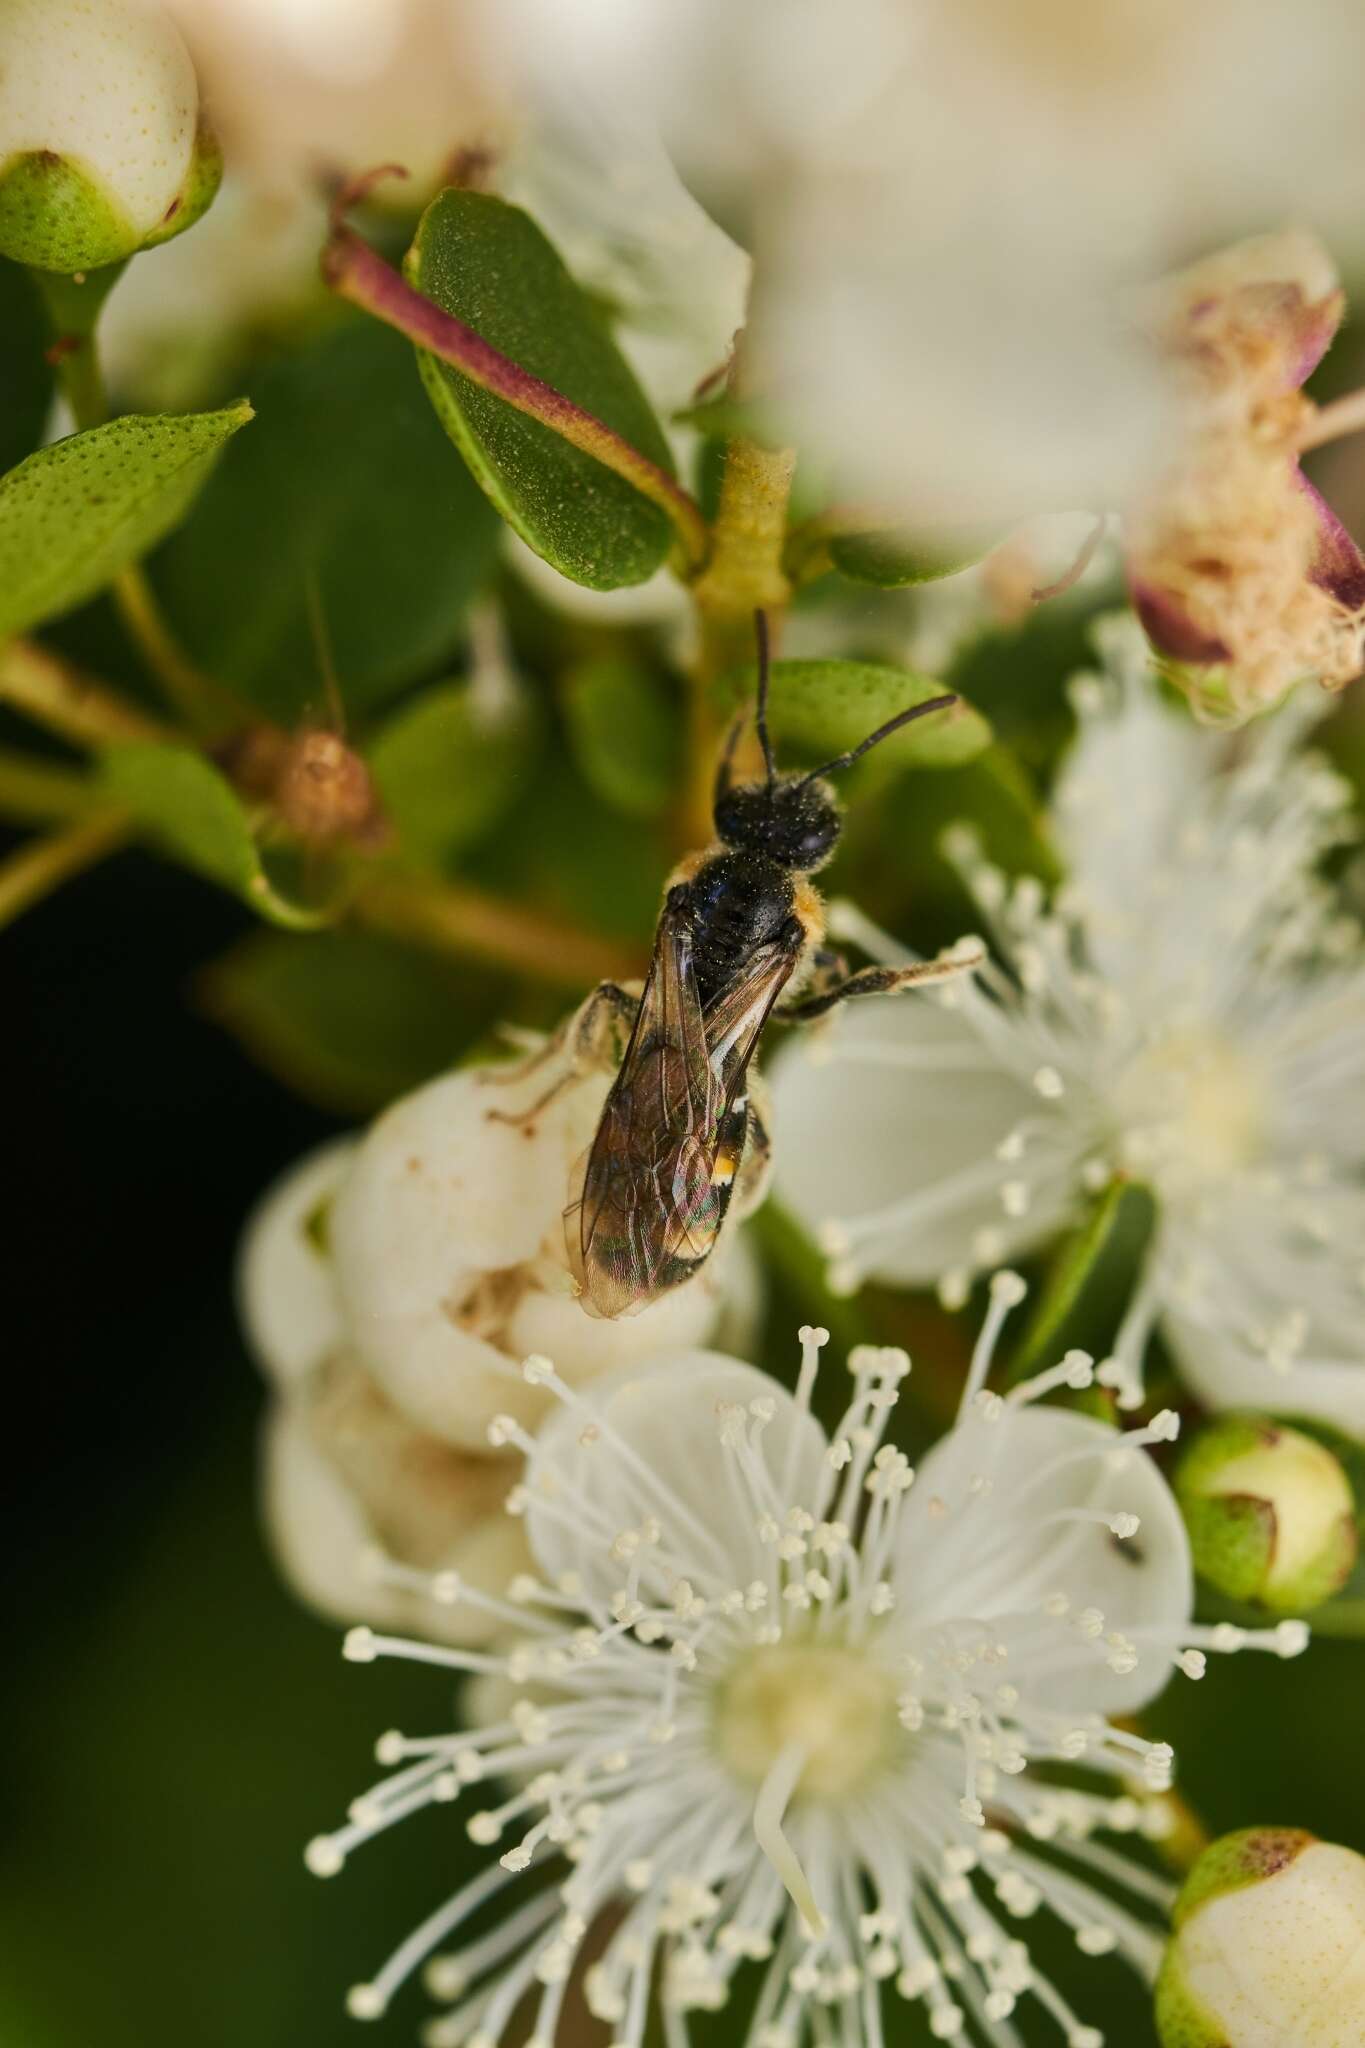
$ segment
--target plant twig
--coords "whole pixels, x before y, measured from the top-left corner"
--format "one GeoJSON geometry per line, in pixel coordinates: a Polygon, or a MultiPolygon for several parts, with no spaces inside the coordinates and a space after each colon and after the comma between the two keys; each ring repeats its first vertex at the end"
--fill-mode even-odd
{"type": "Polygon", "coordinates": [[[10,923],[50,893],[127,842],[132,835],[132,823],[122,813],[106,811],[66,830],[28,842],[0,863],[0,928],[10,923]]]}
{"type": "Polygon", "coordinates": [[[753,660],[753,617],[760,609],[776,624],[791,598],[791,586],[782,565],[789,497],[796,459],[792,449],[771,450],[742,437],[728,443],[710,559],[692,586],[701,626],[700,657],[691,681],[687,783],[679,818],[679,841],[685,845],[703,844],[711,835],[711,792],[719,730],[712,688],[721,675],[753,660]]]}
{"type": "Polygon", "coordinates": [[[15,640],[0,648],[0,703],[5,703],[70,742],[88,748],[139,741],[167,741],[179,735],[96,680],[35,643],[15,640]]]}
{"type": "Polygon", "coordinates": [[[250,715],[231,694],[188,659],[167,625],[146,573],[139,564],[131,564],[116,575],[110,591],[123,623],[167,701],[196,732],[213,738],[248,722],[250,715]]]}
{"type": "Polygon", "coordinates": [[[670,517],[688,564],[695,568],[707,554],[708,530],[698,504],[675,479],[600,419],[496,350],[471,328],[424,297],[357,235],[338,220],[322,257],[323,278],[337,294],[390,325],[500,399],[544,425],[618,475],[670,517]]]}
{"type": "Polygon", "coordinates": [[[363,924],[439,952],[465,953],[554,985],[583,989],[603,980],[622,980],[641,974],[646,963],[632,950],[603,936],[463,885],[433,882],[392,873],[363,881],[354,900],[354,912],[363,924]]]}
{"type": "Polygon", "coordinates": [[[104,801],[91,780],[84,775],[17,752],[0,749],[0,816],[27,823],[42,823],[83,817],[104,801]]]}

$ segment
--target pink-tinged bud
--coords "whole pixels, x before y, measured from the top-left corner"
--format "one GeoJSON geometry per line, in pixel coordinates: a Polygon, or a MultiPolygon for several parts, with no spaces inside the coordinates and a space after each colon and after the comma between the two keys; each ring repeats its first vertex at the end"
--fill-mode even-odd
{"type": "Polygon", "coordinates": [[[1202,716],[1235,724],[1276,702],[1298,681],[1314,676],[1326,688],[1338,688],[1365,669],[1365,557],[1299,469],[1298,455],[1312,407],[1299,388],[1320,361],[1342,318],[1344,302],[1329,255],[1313,236],[1291,231],[1239,244],[1169,280],[1146,300],[1144,321],[1180,389],[1185,423],[1184,439],[1157,485],[1128,514],[1126,539],[1133,602],[1154,649],[1202,716]]]}

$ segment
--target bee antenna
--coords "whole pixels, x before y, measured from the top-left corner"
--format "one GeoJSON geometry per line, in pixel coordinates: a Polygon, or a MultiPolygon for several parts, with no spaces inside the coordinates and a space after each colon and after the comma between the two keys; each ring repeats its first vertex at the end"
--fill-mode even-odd
{"type": "Polygon", "coordinates": [[[770,640],[768,620],[765,610],[757,609],[754,614],[758,661],[758,676],[755,718],[755,727],[765,762],[768,788],[770,793],[776,778],[776,771],[767,718],[770,671],[770,640]]]}
{"type": "Polygon", "coordinates": [[[908,708],[884,723],[855,747],[813,770],[803,778],[800,786],[847,767],[897,730],[921,717],[952,707],[960,701],[955,693],[946,693],[908,708]]]}

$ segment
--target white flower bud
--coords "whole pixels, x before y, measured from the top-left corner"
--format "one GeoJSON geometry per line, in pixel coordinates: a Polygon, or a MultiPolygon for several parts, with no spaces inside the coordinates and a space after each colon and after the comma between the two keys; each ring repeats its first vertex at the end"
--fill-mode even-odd
{"type": "Polygon", "coordinates": [[[1345,1472],[1336,1457],[1314,1438],[1260,1418],[1230,1415],[1213,1422],[1198,1435],[1178,1467],[1174,1485],[1189,1530],[1196,1567],[1209,1583],[1232,1598],[1257,1602],[1279,1611],[1310,1609],[1339,1589],[1351,1572],[1358,1551],[1355,1506],[1345,1472]]]}
{"type": "Polygon", "coordinates": [[[1348,1848],[1322,1843],[1302,1830],[1257,1827],[1223,1837],[1197,1860],[1175,1905],[1173,1933],[1156,1987],[1156,2017],[1164,2048],[1317,2048],[1335,2048],[1357,2038],[1353,2027],[1365,2008],[1365,1858],[1348,1848]]]}
{"type": "Polygon", "coordinates": [[[40,268],[69,274],[110,264],[177,234],[201,215],[214,195],[221,170],[217,150],[201,123],[196,75],[182,36],[166,14],[134,0],[0,0],[0,254],[40,268]]]}
{"type": "Polygon", "coordinates": [[[338,1291],[350,1341],[388,1397],[421,1428],[465,1449],[484,1451],[488,1422],[499,1412],[534,1426],[549,1398],[514,1370],[529,1353],[546,1355],[566,1381],[581,1383],[615,1365],[706,1341],[721,1307],[720,1287],[729,1260],[728,1230],[699,1274],[635,1315],[612,1322],[588,1317],[574,1295],[565,1254],[564,1217],[575,1169],[590,1145],[610,1080],[605,1071],[575,1072],[533,1115],[526,1112],[566,1073],[562,1054],[528,1071],[472,1067],[434,1081],[393,1106],[365,1136],[341,1185],[332,1214],[331,1249],[338,1291]]]}
{"type": "Polygon", "coordinates": [[[268,1426],[263,1493],[265,1520],[282,1574],[300,1598],[333,1619],[419,1633],[463,1644],[484,1643],[499,1627],[497,1618],[469,1598],[440,1603],[417,1585],[401,1583],[404,1566],[434,1577],[449,1573],[452,1586],[499,1594],[529,1562],[523,1523],[503,1511],[511,1480],[504,1460],[467,1455],[411,1427],[354,1361],[339,1354],[324,1365],[294,1396],[278,1403],[268,1426]],[[378,1571],[366,1567],[377,1552],[386,1562],[378,1571]]]}
{"type": "Polygon", "coordinates": [[[329,1257],[331,1207],[341,1178],[355,1150],[355,1142],[345,1138],[318,1148],[289,1170],[268,1190],[249,1219],[240,1249],[237,1282],[239,1314],[253,1350],[264,1372],[280,1387],[301,1380],[343,1341],[344,1329],[329,1257]]]}

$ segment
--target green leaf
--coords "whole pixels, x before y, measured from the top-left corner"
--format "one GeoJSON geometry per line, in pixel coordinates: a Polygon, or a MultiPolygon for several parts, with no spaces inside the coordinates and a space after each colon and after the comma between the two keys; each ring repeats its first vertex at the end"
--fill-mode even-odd
{"type": "MultiPolygon", "coordinates": [[[[552,245],[526,213],[484,193],[448,190],[426,210],[407,264],[412,285],[518,365],[595,415],[671,475],[673,467],[668,445],[648,402],[611,337],[603,314],[575,284],[552,245]]],[[[445,363],[419,351],[422,375],[439,418],[498,512],[536,553],[573,581],[597,590],[644,582],[666,559],[673,531],[666,515],[612,471],[445,363]]]]}
{"type": "Polygon", "coordinates": [[[374,322],[346,322],[262,374],[256,384],[257,428],[231,449],[188,524],[150,565],[154,583],[178,637],[204,669],[286,723],[325,705],[324,682],[313,627],[313,590],[332,650],[344,703],[358,713],[378,706],[449,658],[471,599],[492,569],[499,529],[482,498],[455,464],[425,402],[406,341],[374,322]]]}
{"type": "Polygon", "coordinates": [[[671,801],[682,747],[681,707],[655,670],[625,659],[604,658],[580,664],[569,676],[562,701],[570,745],[583,780],[602,800],[629,817],[657,817],[671,801]]]}
{"type": "Polygon", "coordinates": [[[39,449],[0,481],[0,639],[76,607],[110,582],[119,571],[149,549],[185,515],[226,443],[252,416],[252,406],[243,401],[219,411],[195,415],[127,416],[39,449]]]}
{"type": "Polygon", "coordinates": [[[45,353],[48,337],[39,296],[26,272],[19,265],[0,259],[0,473],[8,470],[39,445],[52,398],[54,373],[45,353]]]}
{"type": "Polygon", "coordinates": [[[464,849],[481,839],[525,790],[533,770],[538,736],[530,707],[520,702],[485,707],[467,681],[436,686],[397,715],[383,730],[368,750],[368,762],[384,808],[409,856],[438,868],[448,867],[464,849]]]}
{"type": "Polygon", "coordinates": [[[113,802],[133,815],[168,851],[189,867],[237,895],[268,921],[296,929],[312,929],[327,921],[328,912],[292,903],[277,890],[265,872],[242,803],[223,775],[191,747],[141,742],[110,749],[101,760],[100,779],[113,802]]]}
{"type": "Polygon", "coordinates": [[[314,1102],[343,1113],[368,1115],[452,1064],[460,1053],[492,1020],[497,1001],[495,981],[472,982],[467,964],[449,964],[383,939],[347,929],[310,937],[270,932],[256,932],[215,963],[201,976],[200,991],[206,1009],[241,1041],[260,1064],[314,1102]]]}
{"type": "MultiPolygon", "coordinates": [[[[856,746],[881,724],[907,708],[943,694],[945,686],[934,678],[884,665],[828,659],[777,661],[771,670],[770,719],[776,742],[805,756],[831,756],[856,746]]],[[[884,767],[955,767],[974,758],[990,743],[990,727],[980,714],[963,700],[956,707],[914,722],[877,749],[884,767]]],[[[757,674],[751,669],[723,679],[717,692],[728,709],[752,698],[757,674]]]]}
{"type": "Polygon", "coordinates": [[[1070,1348],[1083,1348],[1097,1358],[1106,1355],[1147,1248],[1157,1218],[1156,1202],[1148,1189],[1137,1182],[1116,1178],[1105,1190],[1093,1210],[1054,1260],[1009,1373],[1014,1382],[1054,1363],[1070,1348]]]}
{"type": "Polygon", "coordinates": [[[983,534],[979,531],[951,530],[931,536],[899,528],[831,536],[828,552],[833,566],[850,580],[882,587],[894,587],[926,583],[957,573],[981,560],[999,540],[999,533],[983,534]]]}

